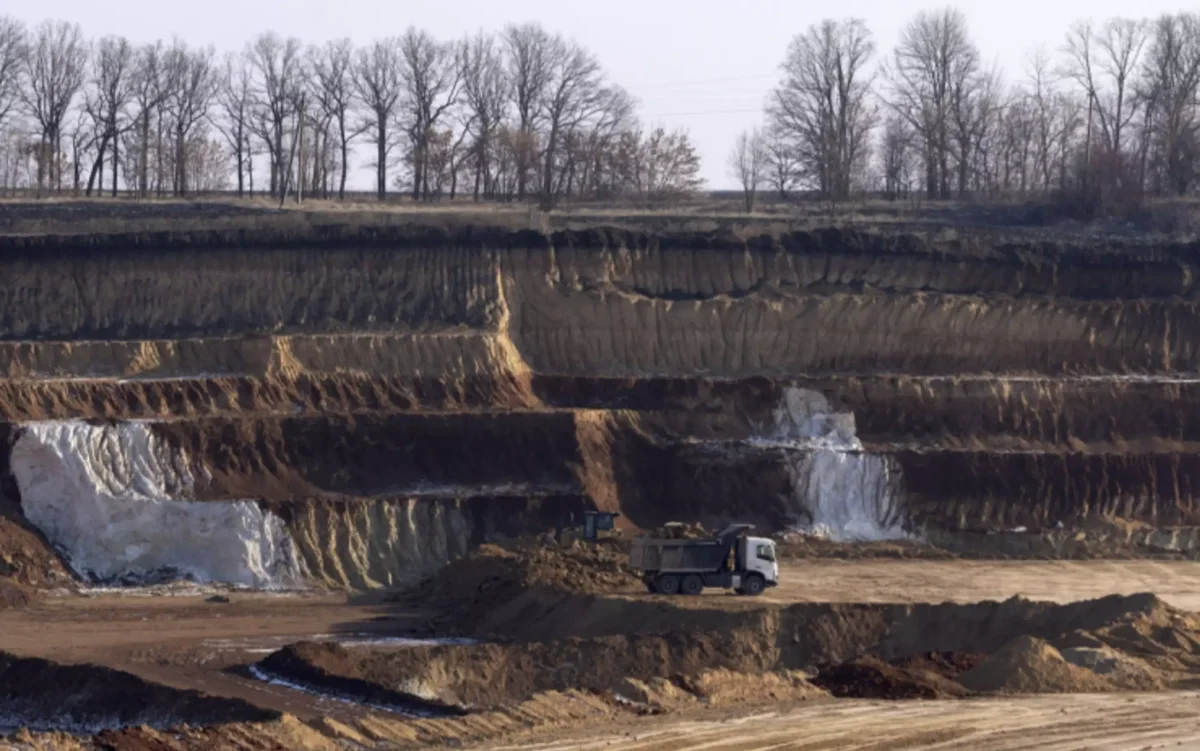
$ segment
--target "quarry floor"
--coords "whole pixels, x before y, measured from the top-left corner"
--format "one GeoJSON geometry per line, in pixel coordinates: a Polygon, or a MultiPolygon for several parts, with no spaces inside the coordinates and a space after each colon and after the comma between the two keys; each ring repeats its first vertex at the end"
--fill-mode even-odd
{"type": "Polygon", "coordinates": [[[1047,696],[959,701],[894,702],[860,701],[816,702],[772,712],[736,715],[651,718],[608,728],[605,732],[565,733],[551,739],[480,747],[494,751],[524,749],[540,751],[690,751],[697,748],[706,751],[898,751],[902,749],[925,749],[975,751],[1022,751],[1035,748],[1045,751],[1109,751],[1133,749],[1197,748],[1200,744],[1200,693],[1159,693],[1149,694],[1047,696]]]}
{"type": "MultiPolygon", "coordinates": [[[[228,602],[210,601],[213,593],[152,590],[53,595],[27,608],[0,612],[0,632],[6,651],[71,663],[89,662],[125,670],[159,683],[239,699],[309,720],[322,716],[346,720],[364,712],[358,705],[262,682],[233,669],[297,640],[337,641],[347,644],[385,642],[393,635],[418,628],[432,613],[375,599],[328,595],[224,592],[228,602]]],[[[724,749],[899,749],[1137,748],[1190,747],[1200,743],[1200,692],[993,699],[947,702],[810,701],[769,712],[694,712],[622,720],[602,730],[546,729],[514,746],[494,745],[487,748],[724,749]]],[[[1068,561],[808,560],[783,562],[782,585],[762,598],[762,602],[973,602],[1013,597],[1067,602],[1118,593],[1154,592],[1174,607],[1200,611],[1200,562],[1129,560],[1068,561]]],[[[745,607],[747,600],[716,592],[704,595],[704,606],[745,607]]]]}

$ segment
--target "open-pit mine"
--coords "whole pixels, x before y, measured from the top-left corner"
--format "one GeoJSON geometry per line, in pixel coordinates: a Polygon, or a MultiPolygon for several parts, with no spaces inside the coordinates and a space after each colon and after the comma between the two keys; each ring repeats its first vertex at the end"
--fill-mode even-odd
{"type": "Polygon", "coordinates": [[[0,739],[0,749],[374,749],[464,746],[571,748],[1135,748],[1200,741],[1200,489],[1200,244],[1183,240],[920,227],[787,227],[749,222],[640,222],[636,217],[548,218],[534,229],[506,214],[210,211],[192,217],[183,203],[123,217],[121,204],[46,204],[44,218],[0,225],[0,739]],[[782,585],[760,597],[651,595],[626,566],[627,539],[675,520],[713,528],[744,521],[779,542],[782,585]],[[617,511],[618,540],[594,545],[547,534],[586,510],[617,511]]]}

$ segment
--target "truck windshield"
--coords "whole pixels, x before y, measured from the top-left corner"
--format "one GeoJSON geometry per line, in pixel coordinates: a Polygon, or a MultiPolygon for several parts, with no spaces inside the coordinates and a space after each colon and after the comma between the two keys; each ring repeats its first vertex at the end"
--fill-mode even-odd
{"type": "Polygon", "coordinates": [[[773,562],[775,559],[775,554],[774,547],[770,545],[761,544],[757,546],[757,557],[760,559],[773,562]]]}

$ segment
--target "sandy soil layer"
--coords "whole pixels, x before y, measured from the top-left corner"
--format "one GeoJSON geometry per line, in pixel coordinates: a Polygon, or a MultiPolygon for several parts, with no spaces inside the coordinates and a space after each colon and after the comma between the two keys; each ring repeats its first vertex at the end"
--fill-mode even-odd
{"type": "Polygon", "coordinates": [[[602,732],[560,734],[556,737],[476,747],[502,751],[533,748],[537,751],[689,751],[696,748],[708,751],[860,751],[864,749],[937,749],[941,751],[1022,751],[1033,748],[1049,751],[1122,751],[1136,749],[1193,748],[1200,744],[1200,694],[1191,692],[1158,694],[1045,696],[1014,699],[892,703],[863,701],[819,702],[780,711],[748,716],[701,714],[613,723],[602,732]]]}
{"type": "Polygon", "coordinates": [[[1185,610],[1200,611],[1200,563],[1188,561],[1101,560],[1087,561],[986,561],[955,560],[933,561],[883,560],[839,561],[816,560],[786,564],[781,573],[781,586],[764,594],[764,599],[776,602],[975,602],[983,600],[1003,600],[1016,596],[1062,603],[1117,594],[1153,592],[1169,604],[1185,610]]]}

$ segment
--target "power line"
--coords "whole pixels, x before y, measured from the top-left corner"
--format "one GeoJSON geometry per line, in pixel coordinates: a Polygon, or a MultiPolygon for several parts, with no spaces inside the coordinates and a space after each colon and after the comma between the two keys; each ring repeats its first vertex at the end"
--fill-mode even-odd
{"type": "Polygon", "coordinates": [[[666,88],[678,86],[693,86],[720,83],[739,82],[759,80],[778,80],[779,74],[770,74],[768,75],[762,75],[738,77],[718,79],[710,79],[686,81],[664,82],[642,84],[638,86],[639,89],[646,88],[666,88]]]}
{"type": "Polygon", "coordinates": [[[643,113],[643,117],[672,117],[695,116],[735,114],[758,113],[763,112],[763,107],[749,109],[734,109],[667,113],[643,113]]]}

